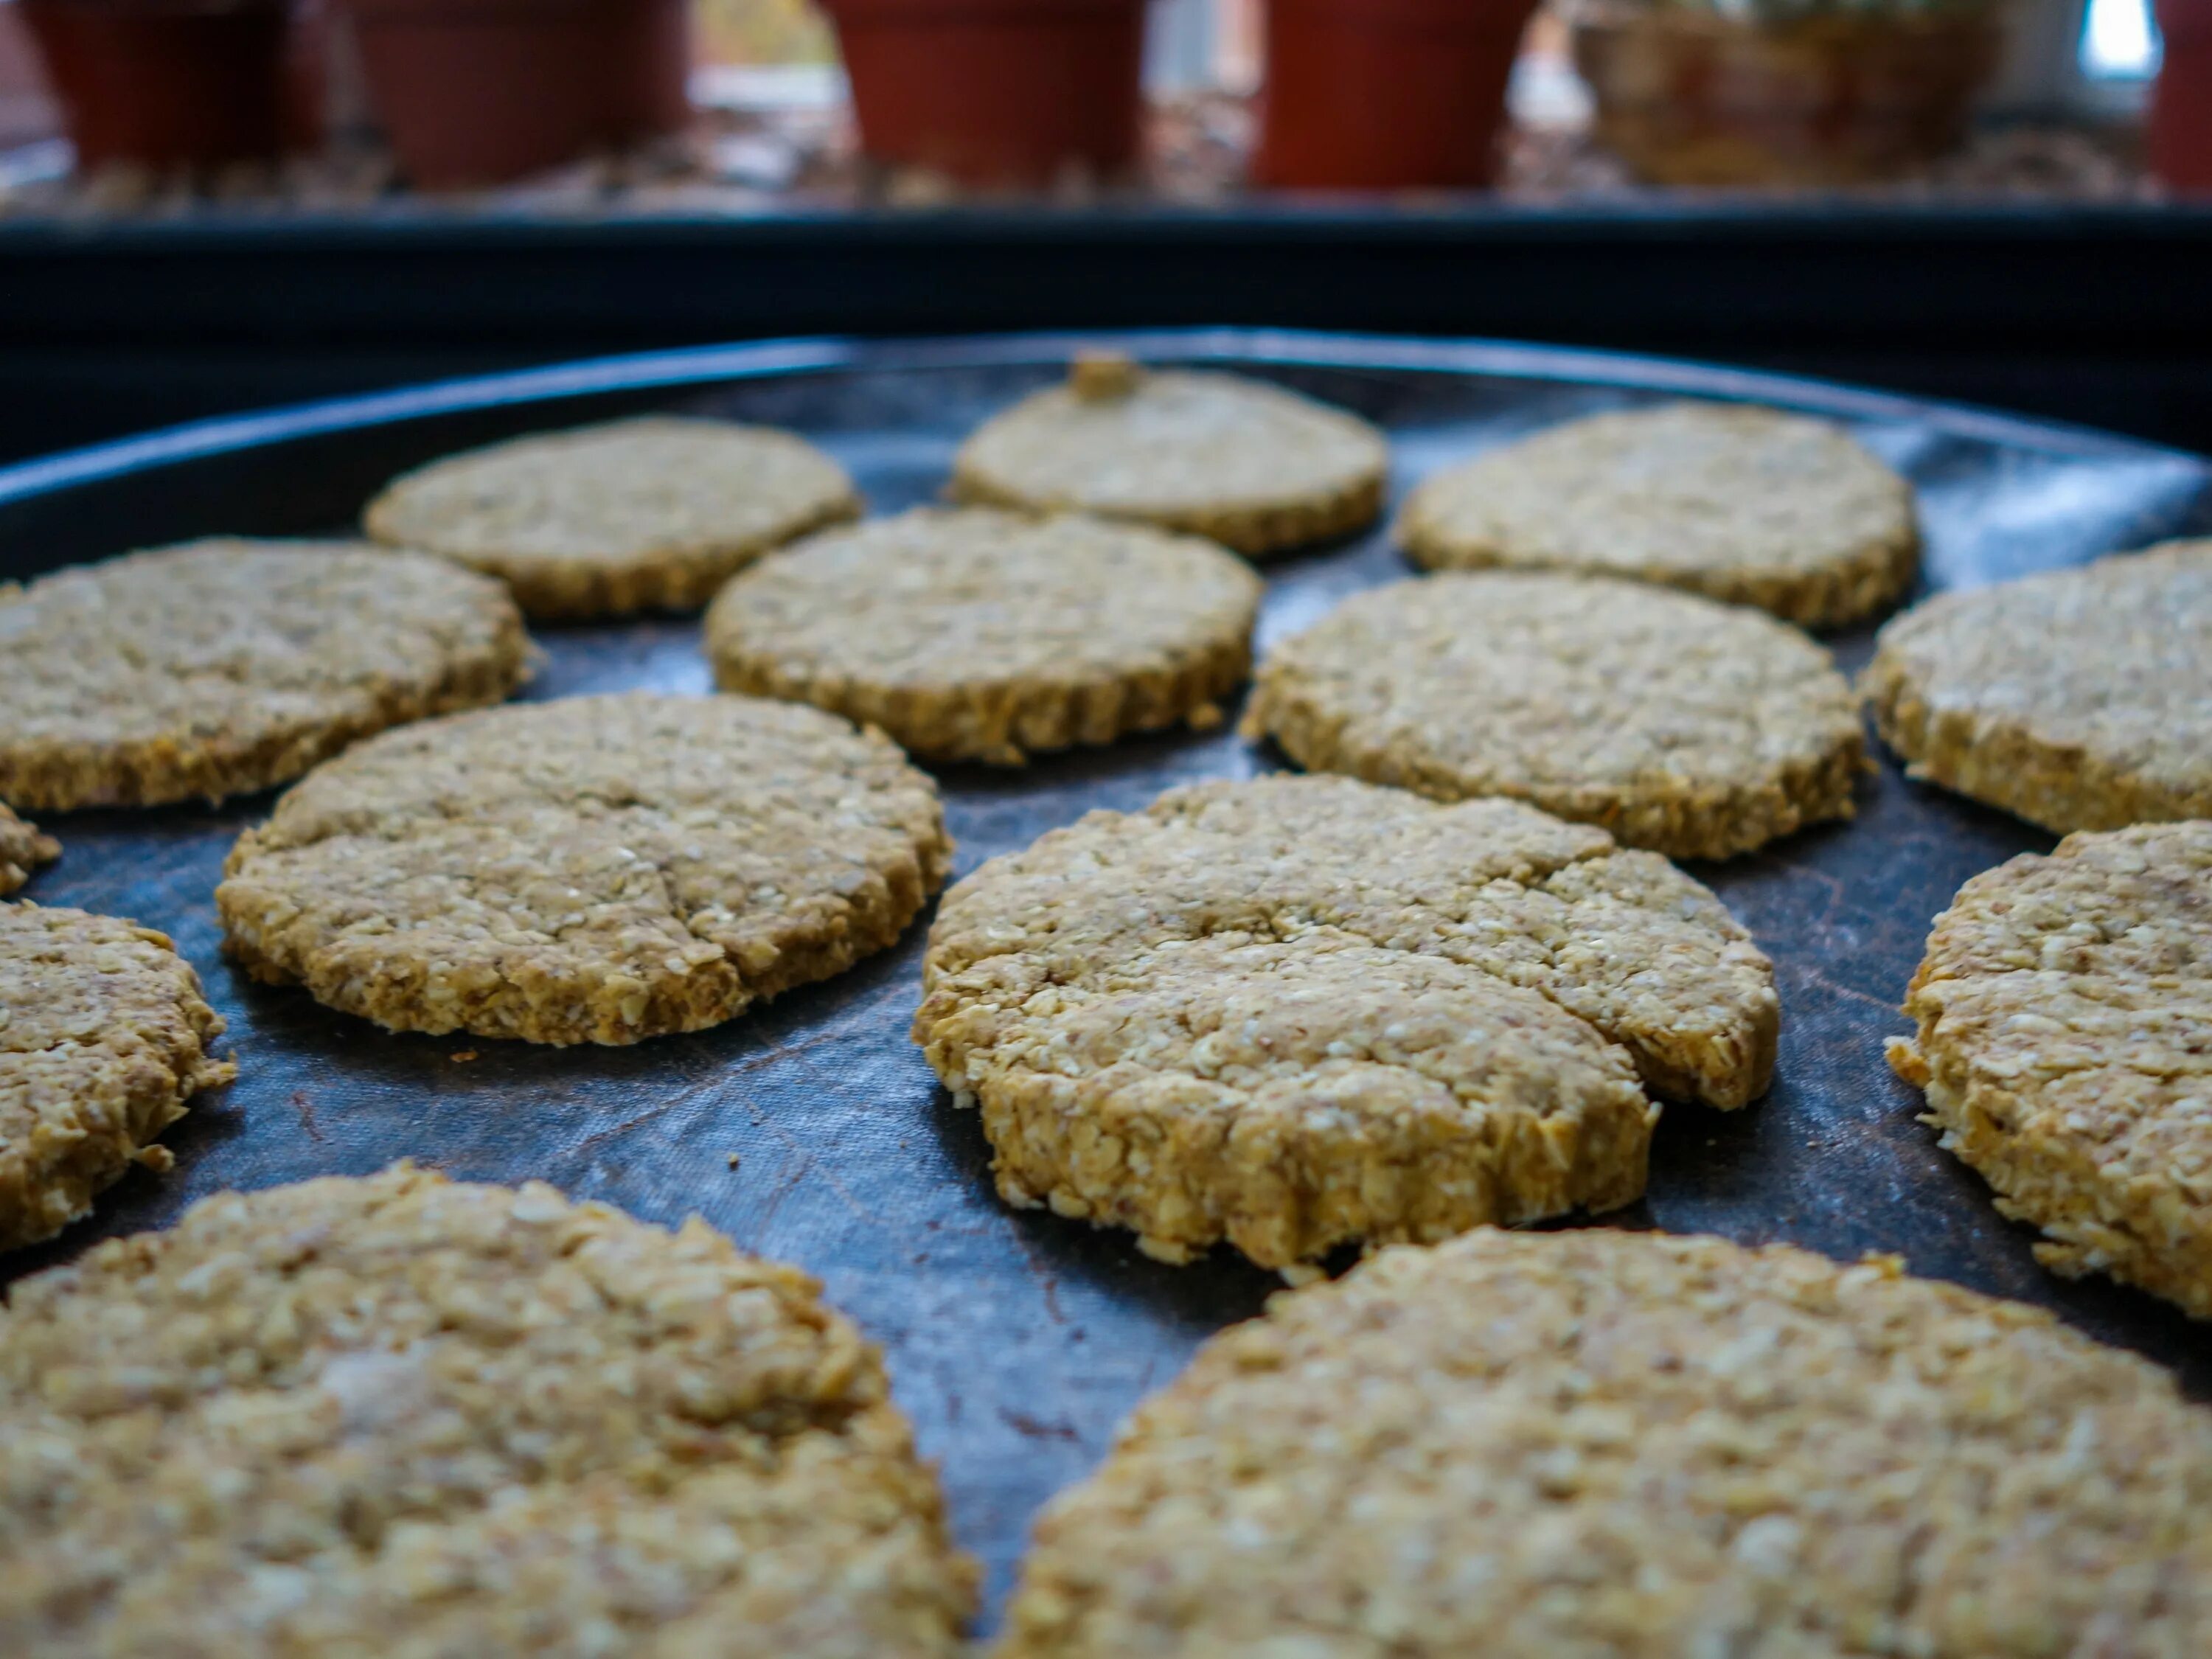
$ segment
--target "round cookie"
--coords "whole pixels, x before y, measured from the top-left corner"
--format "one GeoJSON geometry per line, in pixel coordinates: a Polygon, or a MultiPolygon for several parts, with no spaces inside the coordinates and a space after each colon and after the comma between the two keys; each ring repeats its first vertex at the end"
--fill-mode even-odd
{"type": "Polygon", "coordinates": [[[21,888],[35,868],[59,859],[61,849],[58,842],[39,832],[37,826],[20,819],[3,804],[0,804],[0,897],[21,888]]]}
{"type": "Polygon", "coordinates": [[[2212,1319],[2212,822],[2196,821],[2069,836],[2050,857],[2026,855],[1969,880],[1936,924],[1905,1006],[1919,1027],[1915,1040],[1892,1044],[1890,1061],[1901,1077],[1926,1091],[1929,1121],[1942,1129],[1943,1144],[1987,1179],[2004,1215],[2039,1226],[2052,1241],[2036,1247],[2039,1261],[2069,1277],[2104,1271],[2178,1303],[2196,1318],[2212,1319]]]}
{"type": "Polygon", "coordinates": [[[706,646],[723,689],[806,702],[882,728],[914,755],[1018,765],[1031,752],[1108,742],[1125,732],[1220,721],[1218,702],[1245,679],[1261,582],[1245,564],[1212,543],[1072,514],[1043,520],[990,509],[923,509],[817,536],[765,559],[726,586],[707,614],[706,646]]]}
{"type": "Polygon", "coordinates": [[[533,1182],[517,1189],[453,1183],[403,1164],[369,1179],[330,1178],[200,1202],[173,1229],[100,1243],[75,1263],[18,1283],[0,1320],[0,1629],[9,1651],[64,1659],[127,1654],[259,1659],[301,1655],[406,1655],[411,1659],[591,1659],[614,1653],[815,1659],[952,1659],[974,1598],[974,1568],[948,1540],[940,1493],[888,1390],[879,1355],[797,1269],[743,1255],[696,1218],[672,1233],[533,1182]]]}
{"type": "Polygon", "coordinates": [[[832,975],[892,943],[945,878],[951,855],[934,786],[885,738],[811,708],[745,698],[627,695],[515,705],[391,732],[324,767],[281,799],[269,823],[240,836],[216,896],[230,953],[259,979],[301,984],[321,1002],[396,1030],[611,1045],[714,1025],[786,989],[832,975]]]}
{"type": "Polygon", "coordinates": [[[577,619],[702,606],[731,574],[775,546],[823,526],[859,516],[861,503],[849,476],[832,459],[793,434],[708,419],[652,416],[518,439],[441,459],[396,478],[367,507],[364,525],[373,538],[393,546],[423,548],[502,579],[532,618],[577,619]]]}
{"type": "Polygon", "coordinates": [[[2054,832],[2117,829],[2140,821],[2212,817],[2212,540],[2183,542],[1992,586],[1938,595],[1886,626],[1860,684],[1883,740],[1907,761],[1910,774],[2006,810],[2054,832]]]}
{"type": "Polygon", "coordinates": [[[1606,835],[1500,799],[1448,805],[1340,778],[1277,777],[1176,789],[1139,813],[1097,812],[975,872],[946,895],[931,933],[914,1037],[957,1103],[981,1106],[1000,1194],[1010,1202],[1135,1230],[1146,1253],[1178,1262],[1224,1238],[1256,1262],[1298,1275],[1334,1246],[1356,1240],[1436,1239],[1480,1224],[1619,1206],[1642,1194],[1654,1109],[1644,1091],[1735,1108],[1765,1091],[1779,1022],[1771,965],[1711,894],[1653,854],[1618,849],[1606,835]]]}
{"type": "Polygon", "coordinates": [[[1519,1235],[1486,1230],[1431,1249],[1389,1249],[1334,1283],[1275,1297],[1267,1315],[1212,1338],[1175,1383],[1139,1407],[1097,1472],[1043,1511],[997,1659],[1152,1659],[1174,1656],[1669,1659],[1727,1655],[1746,1659],[2039,1659],[2096,1653],[2165,1659],[2212,1651],[2212,1414],[2184,1401],[2165,1371],[2068,1330],[2045,1312],[1903,1275],[1893,1258],[1844,1267],[1797,1249],[1591,1229],[1519,1235]]]}
{"type": "Polygon", "coordinates": [[[198,975],[163,934],[106,916],[25,903],[0,905],[0,1250],[46,1240],[89,1212],[93,1197],[136,1164],[166,1172],[173,1159],[155,1138],[186,1112],[185,1103],[197,1092],[230,1081],[236,1067],[208,1052],[226,1025],[205,1001],[198,975]]]}
{"type": "Polygon", "coordinates": [[[1589,572],[1685,587],[1725,602],[1752,605],[1808,627],[1838,626],[1885,610],[1909,591],[1917,568],[1919,540],[1911,486],[1841,429],[1820,421],[1757,407],[1674,404],[1587,416],[1504,446],[1429,477],[1411,495],[1395,534],[1414,562],[1431,570],[1507,566],[1589,572]]]}
{"type": "Polygon", "coordinates": [[[1316,626],[1278,647],[1262,665],[1243,726],[1248,737],[1271,736],[1299,764],[1452,799],[1503,793],[1603,828],[1622,842],[1680,858],[1728,858],[1815,822],[1852,816],[1854,783],[1866,767],[1861,719],[1851,690],[1824,649],[1790,627],[1758,612],[1634,583],[1539,574],[1480,573],[1417,579],[1352,595],[1316,626]]]}
{"type": "Polygon", "coordinates": [[[23,588],[0,589],[0,798],[26,811],[155,805],[257,791],[292,779],[358,738],[406,721],[503,700],[529,675],[532,650],[515,606],[497,584],[422,553],[396,554],[356,544],[222,538],[135,554],[41,577],[23,588]]]}
{"type": "Polygon", "coordinates": [[[962,446],[955,459],[951,493],[961,501],[1034,509],[1083,511],[1203,535],[1249,556],[1272,554],[1360,529],[1380,514],[1389,469],[1388,441],[1378,429],[1351,414],[1264,382],[1220,373],[1141,369],[1123,356],[1100,353],[1077,358],[1068,384],[1036,393],[984,423],[962,446]]]}

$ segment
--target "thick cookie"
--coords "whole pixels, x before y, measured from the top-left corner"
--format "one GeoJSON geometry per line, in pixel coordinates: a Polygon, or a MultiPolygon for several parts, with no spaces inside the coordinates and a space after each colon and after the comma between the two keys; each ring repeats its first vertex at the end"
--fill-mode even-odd
{"type": "Polygon", "coordinates": [[[115,919],[67,908],[0,903],[0,1250],[42,1241],[89,1212],[94,1197],[136,1163],[164,1172],[173,1160],[155,1138],[183,1115],[193,1094],[231,1080],[236,1067],[208,1052],[225,1024],[206,1003],[198,975],[165,935],[115,919]]]}
{"type": "Polygon", "coordinates": [[[2212,540],[2185,542],[1989,587],[1940,594],[1886,626],[1860,683],[1883,739],[1908,762],[1911,774],[2004,809],[2053,831],[2116,829],[2133,823],[2212,817],[2212,540]]]}
{"type": "Polygon", "coordinates": [[[0,588],[0,798],[23,810],[153,805],[256,791],[294,778],[357,739],[400,723],[503,700],[529,675],[532,650],[515,606],[497,584],[422,553],[395,554],[357,544],[216,539],[141,553],[43,576],[24,588],[0,588]]]}
{"type": "Polygon", "coordinates": [[[1047,1508],[1012,1604],[998,1659],[1160,1659],[1231,1655],[1329,1659],[1674,1659],[1725,1655],[1747,1659],[2037,1659],[2095,1654],[2163,1659],[2212,1652],[2212,1414],[2184,1401],[2166,1372],[2069,1331],[2042,1311],[1902,1275],[1893,1260],[1845,1267],[1799,1249],[1590,1229],[1518,1235],[1486,1230],[1431,1249],[1390,1249],[1334,1283],[1276,1297],[1267,1316],[1213,1338],[1176,1382],[1139,1408],[1097,1473],[1047,1508]]]}
{"type": "Polygon", "coordinates": [[[2173,1300],[2197,1318],[2212,1318],[2212,822],[2197,821],[2069,836],[2050,857],[2026,855],[1971,879],[1936,923],[1905,1006],[1919,1024],[1916,1040],[1892,1045],[1892,1066],[1925,1094],[1944,1144],[1989,1180],[2003,1214],[2038,1225],[2051,1240],[2036,1249],[2044,1264],[2070,1277],[2102,1270],[2173,1300]]]}
{"type": "Polygon", "coordinates": [[[0,804],[0,896],[19,890],[28,879],[32,870],[58,859],[62,851],[58,842],[39,832],[37,826],[20,819],[3,804],[0,804]]]}
{"type": "Polygon", "coordinates": [[[1638,584],[1547,574],[1482,573],[1423,578],[1359,593],[1268,656],[1244,720],[1247,736],[1271,735],[1300,764],[1452,799],[1504,793],[1604,829],[1623,842],[1681,858],[1721,858],[1747,851],[1810,823],[1852,816],[1854,783],[1866,766],[1860,716],[1850,689],[1825,650],[1793,629],[1758,612],[1638,584]]]}
{"type": "Polygon", "coordinates": [[[889,1395],[878,1354],[794,1268],[744,1255],[696,1218],[672,1234],[546,1188],[458,1185],[403,1164],[368,1179],[331,1178],[201,1202],[171,1231],[103,1243],[75,1263],[17,1284],[0,1322],[0,1650],[49,1659],[158,1654],[195,1659],[380,1654],[427,1659],[594,1659],[604,1655],[731,1655],[741,1659],[951,1659],[973,1599],[974,1570],[948,1541],[939,1490],[889,1395]]]}
{"type": "Polygon", "coordinates": [[[1041,520],[990,509],[923,509],[816,537],[765,559],[726,586],[707,616],[706,645],[724,689],[806,702],[884,729],[911,753],[931,759],[1018,763],[1032,752],[1108,742],[1125,732],[1220,720],[1218,702],[1244,680],[1261,582],[1241,560],[1200,539],[1073,515],[1041,520]]]}
{"type": "Polygon", "coordinates": [[[1370,523],[1380,514],[1389,468],[1388,442],[1379,430],[1352,415],[1264,382],[1219,373],[1144,370],[1116,354],[1079,357],[1068,384],[1035,394],[986,422],[963,443],[955,460],[952,492],[961,501],[1035,509],[1084,511],[1206,536],[1248,555],[1262,556],[1349,532],[1370,523]]]}
{"type": "Polygon", "coordinates": [[[573,619],[701,606],[735,572],[772,548],[822,526],[859,516],[861,502],[848,476],[832,459],[792,433],[718,421],[656,416],[521,438],[441,459],[395,479],[366,509],[366,530],[379,542],[438,553],[504,580],[532,617],[573,619]]]}
{"type": "Polygon", "coordinates": [[[1139,814],[1099,812],[981,868],[947,895],[932,932],[914,1037],[958,1102],[980,1105],[1006,1199],[1135,1231],[1149,1254],[1178,1261],[1224,1237],[1260,1264],[1295,1271],[1348,1240],[1435,1239],[1476,1224],[1620,1206],[1643,1191],[1655,1093],[1736,1108],[1764,1091],[1773,1060],[1778,1016],[1770,964],[1711,894],[1653,854],[1620,850],[1603,834],[1500,799],[1448,806],[1343,779],[1278,777],[1174,790],[1139,814]]]}
{"type": "Polygon", "coordinates": [[[1808,627],[1837,626],[1885,610],[1909,591],[1917,571],[1919,542],[1911,486],[1841,429],[1822,422],[1761,408],[1679,404],[1589,416],[1509,444],[1431,477],[1412,494],[1395,532],[1414,562],[1434,569],[1516,566],[1607,574],[1684,587],[1725,602],[1753,605],[1808,627]]]}
{"type": "Polygon", "coordinates": [[[943,881],[951,856],[934,787],[887,739],[811,708],[744,698],[631,695],[517,705],[392,732],[321,769],[281,799],[270,823],[240,837],[216,896],[229,951],[261,979],[301,983],[320,1001],[398,1030],[454,1031],[551,1043],[620,1043],[713,1025],[787,988],[832,975],[891,943],[943,881]]]}

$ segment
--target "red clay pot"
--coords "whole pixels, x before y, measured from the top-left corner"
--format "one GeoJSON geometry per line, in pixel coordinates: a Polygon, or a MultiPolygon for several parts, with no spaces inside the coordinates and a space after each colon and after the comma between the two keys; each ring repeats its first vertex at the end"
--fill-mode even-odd
{"type": "Polygon", "coordinates": [[[1073,165],[1109,177],[1134,163],[1139,143],[1144,0],[823,0],[837,29],[864,149],[879,161],[931,168],[963,182],[987,186],[1044,185],[1073,165]]]}
{"type": "Polygon", "coordinates": [[[2162,66],[2153,90],[2146,128],[2146,153],[2152,172],[2172,188],[2188,192],[2212,192],[2212,0],[2158,0],[2156,13],[2164,46],[2162,66]]]}
{"type": "Polygon", "coordinates": [[[1279,187],[1340,190],[1480,187],[1492,181],[1508,78],[1535,0],[1269,0],[1261,133],[1253,168],[1255,183],[1279,187]]]}
{"type": "Polygon", "coordinates": [[[689,31],[687,0],[344,0],[353,15],[368,94],[410,183],[435,189],[496,184],[561,164],[593,150],[634,143],[679,128],[688,118],[689,31]]]}
{"type": "Polygon", "coordinates": [[[21,15],[37,40],[82,168],[127,161],[163,170],[274,157],[281,145],[286,0],[21,0],[21,15]]]}

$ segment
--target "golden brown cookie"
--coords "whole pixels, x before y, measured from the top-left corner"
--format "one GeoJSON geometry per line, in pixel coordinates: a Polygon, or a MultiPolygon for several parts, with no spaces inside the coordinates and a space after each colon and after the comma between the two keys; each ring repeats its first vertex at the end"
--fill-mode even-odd
{"type": "Polygon", "coordinates": [[[878,1352],[793,1268],[743,1255],[696,1218],[674,1234],[546,1188],[459,1185],[403,1164],[370,1179],[331,1178],[201,1202],[171,1231],[103,1243],[76,1262],[17,1284],[0,1322],[0,1650],[49,1659],[159,1654],[188,1659],[387,1655],[418,1659],[594,1659],[611,1654],[781,1659],[954,1659],[975,1576],[948,1540],[940,1493],[888,1390],[878,1352]]]}
{"type": "Polygon", "coordinates": [[[1908,762],[1910,774],[2004,809],[2056,832],[2115,829],[2136,822],[2212,817],[2212,540],[2199,539],[1988,587],[1940,594],[1886,626],[1860,684],[1883,739],[1908,762]]]}
{"type": "Polygon", "coordinates": [[[1389,466],[1388,443],[1381,431],[1355,416],[1262,381],[1221,373],[1142,369],[1116,353],[1079,356],[1066,385],[1036,393],[984,423],[963,445],[955,459],[951,491],[961,501],[1033,509],[1083,511],[1203,535],[1250,556],[1264,556],[1349,532],[1371,522],[1381,512],[1389,466]]]}
{"type": "Polygon", "coordinates": [[[1860,716],[1851,690],[1826,651],[1791,627],[1754,611],[1634,583],[1542,574],[1477,573],[1419,579],[1358,593],[1268,656],[1244,720],[1248,737],[1270,736],[1298,763],[1452,800],[1498,793],[1528,800],[1556,815],[1599,825],[1624,842],[1681,858],[1726,858],[1814,823],[1852,816],[1854,783],[1866,766],[1860,716]]]}
{"type": "Polygon", "coordinates": [[[725,586],[706,617],[706,645],[723,689],[806,702],[881,728],[919,757],[1018,764],[1033,752],[1109,741],[1127,732],[1220,721],[1218,702],[1245,679],[1261,582],[1243,562],[1206,541],[1075,515],[1041,519],[991,509],[922,509],[815,537],[765,559],[725,586]]]}
{"type": "Polygon", "coordinates": [[[16,817],[4,804],[0,804],[0,896],[21,889],[35,868],[60,858],[61,845],[52,837],[40,833],[36,826],[16,817]]]}
{"type": "Polygon", "coordinates": [[[236,1067],[209,1053],[225,1023],[206,1003],[198,975],[163,934],[106,916],[25,903],[0,905],[0,1250],[46,1240],[89,1212],[93,1198],[135,1164],[165,1172],[173,1160],[155,1137],[185,1114],[192,1095],[231,1080],[236,1067]]]}
{"type": "Polygon", "coordinates": [[[366,529],[378,542],[430,550],[504,580],[532,617],[574,619],[702,606],[732,574],[772,548],[823,526],[859,516],[861,502],[848,476],[833,459],[794,434],[696,417],[653,416],[517,439],[435,461],[396,479],[367,507],[366,529]]]}
{"type": "Polygon", "coordinates": [[[1265,1316],[1213,1338],[1178,1381],[1139,1408],[1097,1473],[1046,1509],[1010,1608],[998,1659],[1159,1659],[1236,1655],[1326,1659],[1677,1659],[1723,1655],[1763,1659],[2043,1659],[2095,1654],[2163,1659],[2212,1652],[2212,1414],[2182,1400],[2166,1372],[2067,1330],[2043,1311],[1903,1275],[1893,1259],[1842,1267],[1801,1249],[1589,1229],[1524,1235],[1484,1230],[1431,1249],[1392,1248],[1334,1283],[1277,1297],[1265,1316]]]}
{"type": "Polygon", "coordinates": [[[21,810],[153,805],[251,792],[291,780],[358,738],[406,721],[503,700],[529,675],[532,650],[515,606],[497,584],[422,553],[393,554],[360,544],[222,539],[139,553],[0,588],[0,796],[21,810]]]}
{"type": "Polygon", "coordinates": [[[1396,535],[1413,561],[1431,569],[1515,566],[1613,575],[1687,588],[1722,601],[1755,606],[1808,627],[1834,627],[1885,610],[1909,591],[1917,568],[1919,540],[1911,486],[1838,427],[1766,409],[1683,403],[1607,413],[1565,423],[1490,451],[1428,478],[1411,495],[1398,521],[1396,535]]]}
{"type": "Polygon", "coordinates": [[[2069,836],[2051,857],[2023,856],[1970,880],[1936,924],[1905,1007],[1919,1025],[1916,1039],[1892,1045],[1892,1066],[1925,1094],[1944,1144],[1989,1180],[2002,1213],[2042,1229],[2038,1259],[2068,1277],[2105,1271],[2177,1302],[2197,1318],[2212,1318],[2212,822],[2197,821],[2069,836]]]}
{"type": "Polygon", "coordinates": [[[832,975],[890,944],[944,880],[951,854],[934,786],[884,738],[803,706],[731,696],[684,697],[637,694],[526,704],[422,725],[361,746],[286,793],[268,823],[240,837],[216,896],[229,952],[260,979],[303,984],[319,1000],[395,1030],[472,1033],[551,1043],[620,1043],[716,1024],[785,989],[832,975]]]}
{"type": "Polygon", "coordinates": [[[1439,805],[1405,793],[1334,778],[1273,777],[1173,790],[1140,813],[1097,812],[976,872],[947,894],[931,933],[915,1037],[957,1103],[981,1106],[1000,1193],[1010,1202],[1134,1230],[1148,1254],[1180,1261],[1224,1238],[1259,1263],[1297,1273],[1340,1243],[1438,1238],[1477,1224],[1620,1206],[1643,1192],[1655,1093],[1737,1108],[1765,1089],[1779,1021],[1770,964],[1711,895],[1661,859],[1506,799],[1439,805]]]}

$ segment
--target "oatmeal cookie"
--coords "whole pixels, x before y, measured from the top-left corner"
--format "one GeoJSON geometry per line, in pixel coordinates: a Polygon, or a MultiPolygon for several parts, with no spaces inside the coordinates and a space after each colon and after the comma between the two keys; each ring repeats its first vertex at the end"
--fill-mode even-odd
{"type": "Polygon", "coordinates": [[[35,868],[60,858],[61,845],[52,837],[40,833],[36,825],[20,819],[3,804],[0,804],[0,897],[21,889],[35,868]]]}

